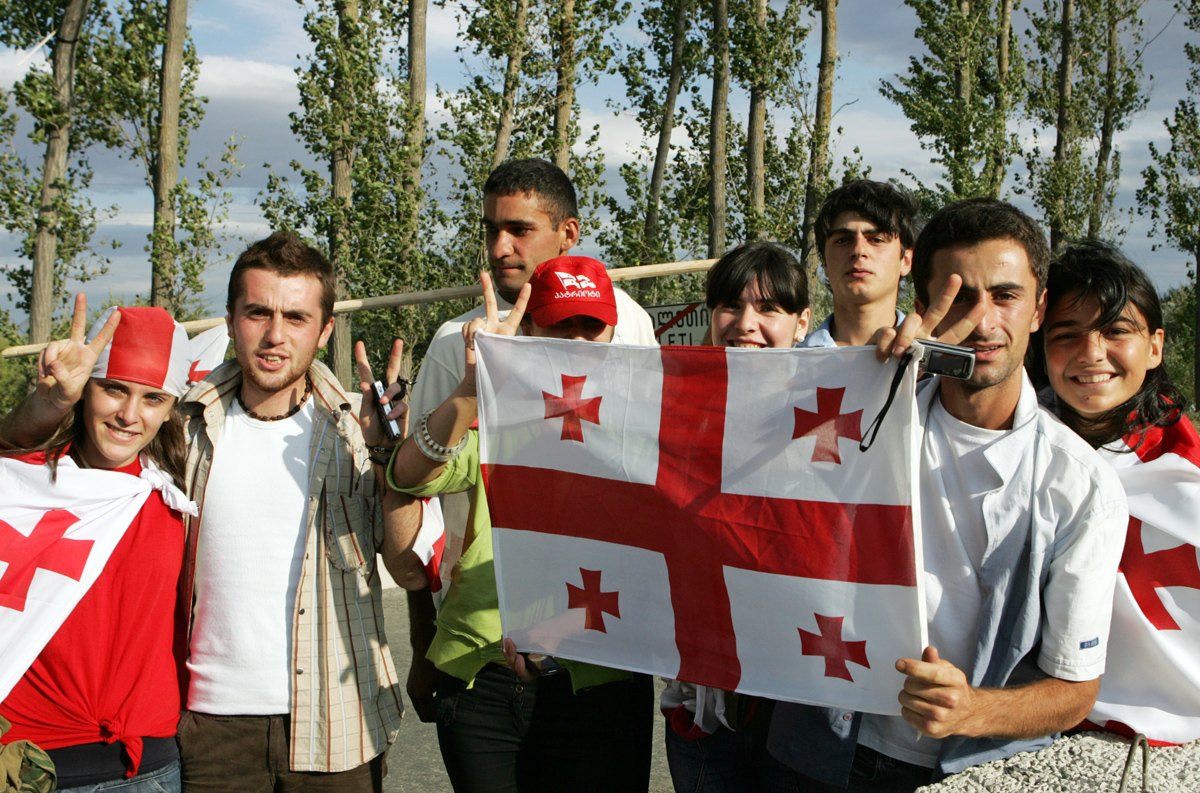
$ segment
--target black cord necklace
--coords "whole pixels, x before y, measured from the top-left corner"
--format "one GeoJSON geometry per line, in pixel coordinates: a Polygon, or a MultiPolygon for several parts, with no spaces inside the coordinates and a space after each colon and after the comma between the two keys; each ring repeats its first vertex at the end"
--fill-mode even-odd
{"type": "Polygon", "coordinates": [[[256,420],[266,422],[273,422],[283,420],[289,418],[294,415],[302,408],[306,401],[312,390],[312,382],[310,377],[306,372],[305,377],[305,389],[300,401],[287,412],[283,414],[270,417],[260,416],[252,410],[248,408],[243,399],[242,394],[242,388],[240,384],[236,394],[236,398],[239,404],[248,416],[256,420]]]}

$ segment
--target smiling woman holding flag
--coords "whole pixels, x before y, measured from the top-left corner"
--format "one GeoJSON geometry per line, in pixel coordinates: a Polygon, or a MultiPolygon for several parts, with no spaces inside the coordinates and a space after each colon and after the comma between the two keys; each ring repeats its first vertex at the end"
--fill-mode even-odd
{"type": "Polygon", "coordinates": [[[1196,563],[1200,539],[1200,438],[1181,408],[1182,402],[1163,365],[1164,332],[1161,305],[1151,280],[1115,247],[1099,242],[1079,242],[1067,248],[1049,269],[1043,351],[1046,374],[1058,400],[1058,413],[1065,423],[1091,444],[1116,471],[1127,493],[1130,519],[1115,592],[1107,664],[1096,703],[1085,724],[1131,737],[1140,732],[1154,743],[1177,744],[1200,739],[1200,569],[1196,563]]]}
{"type": "MultiPolygon", "coordinates": [[[[659,703],[667,719],[666,752],[676,793],[743,793],[791,790],[803,784],[798,774],[767,753],[765,742],[774,702],[769,700],[680,681],[668,681],[659,703]]],[[[711,314],[711,345],[752,349],[789,348],[806,337],[810,316],[807,276],[803,268],[792,254],[776,243],[759,242],[742,245],[726,253],[707,274],[706,302],[711,314]]]]}
{"type": "Polygon", "coordinates": [[[160,308],[111,309],[98,319],[85,341],[86,302],[78,296],[70,340],[51,342],[40,359],[36,406],[11,413],[0,426],[0,442],[6,450],[0,462],[0,560],[7,562],[0,581],[0,715],[12,725],[2,742],[29,741],[47,752],[56,767],[58,790],[119,788],[127,792],[170,793],[179,789],[178,753],[174,738],[180,707],[178,668],[174,654],[176,591],[184,551],[183,511],[195,515],[195,507],[178,487],[183,482],[183,423],[174,406],[186,389],[191,359],[186,331],[160,308]],[[49,441],[26,449],[28,437],[44,437],[52,429],[49,441]]]}

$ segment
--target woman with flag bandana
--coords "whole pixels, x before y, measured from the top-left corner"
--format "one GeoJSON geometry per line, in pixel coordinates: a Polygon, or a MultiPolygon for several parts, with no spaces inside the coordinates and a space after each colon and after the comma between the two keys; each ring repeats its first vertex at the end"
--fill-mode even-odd
{"type": "MultiPolygon", "coordinates": [[[[174,738],[180,710],[179,668],[176,657],[176,591],[183,558],[184,532],[181,512],[195,513],[195,506],[183,495],[184,427],[174,405],[185,390],[191,359],[186,331],[161,308],[110,309],[98,319],[85,341],[86,302],[78,296],[70,340],[52,342],[39,359],[38,416],[60,418],[50,439],[35,448],[20,448],[31,416],[9,414],[0,429],[9,481],[33,481],[50,492],[85,486],[107,498],[116,472],[150,482],[143,502],[92,584],[3,699],[0,716],[12,725],[3,742],[29,741],[46,751],[56,766],[57,790],[120,788],[131,793],[168,793],[179,790],[178,752],[174,738]],[[48,469],[48,475],[29,477],[31,466],[48,469]]],[[[37,501],[24,491],[24,502],[37,501]]]]}
{"type": "MultiPolygon", "coordinates": [[[[749,793],[756,791],[794,790],[803,785],[800,775],[767,753],[765,742],[773,705],[772,701],[678,681],[669,681],[659,701],[667,721],[666,752],[676,793],[749,793]]],[[[709,272],[706,284],[706,302],[711,314],[710,337],[714,346],[757,349],[790,347],[804,339],[809,328],[808,285],[805,271],[793,255],[780,245],[755,241],[727,252],[709,272]]]]}
{"type": "Polygon", "coordinates": [[[1161,304],[1149,277],[1112,245],[1097,241],[1071,244],[1051,266],[1047,283],[1047,312],[1039,351],[1063,421],[1094,447],[1119,475],[1128,497],[1130,520],[1115,593],[1107,663],[1095,706],[1083,726],[1133,736],[1140,732],[1156,744],[1178,744],[1200,739],[1200,615],[1187,593],[1200,587],[1196,545],[1200,545],[1200,437],[1180,407],[1183,403],[1163,365],[1164,330],[1161,304]]]}

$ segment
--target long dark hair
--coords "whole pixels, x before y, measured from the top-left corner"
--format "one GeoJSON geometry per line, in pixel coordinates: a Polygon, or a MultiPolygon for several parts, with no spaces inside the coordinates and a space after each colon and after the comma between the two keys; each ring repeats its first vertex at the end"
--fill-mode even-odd
{"type": "MultiPolygon", "coordinates": [[[[183,489],[185,484],[186,442],[185,425],[178,398],[167,420],[163,422],[155,436],[142,450],[157,466],[170,476],[176,486],[183,489]]],[[[0,456],[8,457],[43,452],[46,457],[46,465],[50,469],[52,482],[56,480],[58,462],[69,448],[73,450],[76,461],[80,460],[79,453],[83,444],[87,442],[83,415],[84,403],[82,397],[64,418],[46,441],[33,447],[0,451],[0,456]]]]}
{"type": "MultiPolygon", "coordinates": [[[[1118,321],[1128,305],[1132,304],[1141,314],[1151,335],[1163,328],[1162,309],[1157,293],[1148,276],[1113,244],[1096,241],[1078,241],[1067,246],[1052,262],[1047,281],[1047,320],[1056,307],[1066,301],[1073,307],[1084,301],[1094,301],[1100,315],[1089,330],[1103,329],[1118,321]]],[[[1058,400],[1060,415],[1064,422],[1096,448],[1123,437],[1141,434],[1146,428],[1172,425],[1180,420],[1182,399],[1171,381],[1164,362],[1147,372],[1143,384],[1129,400],[1094,419],[1082,416],[1063,400],[1058,400]]],[[[1045,372],[1044,331],[1039,331],[1042,343],[1033,346],[1045,372]]],[[[1136,448],[1142,443],[1139,436],[1131,445],[1136,448]]]]}

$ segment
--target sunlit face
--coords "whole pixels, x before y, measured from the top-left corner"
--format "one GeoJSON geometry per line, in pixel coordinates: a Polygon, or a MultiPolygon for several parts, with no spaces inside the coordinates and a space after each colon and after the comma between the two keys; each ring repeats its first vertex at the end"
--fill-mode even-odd
{"type": "Polygon", "coordinates": [[[244,272],[244,287],[227,321],[230,336],[234,342],[236,356],[244,376],[243,387],[246,394],[264,398],[292,389],[299,393],[302,389],[304,376],[311,364],[318,349],[324,347],[332,331],[334,319],[323,320],[321,307],[322,285],[316,277],[307,275],[285,276],[260,268],[251,268],[244,272]]]}
{"type": "Polygon", "coordinates": [[[525,335],[536,337],[602,342],[611,342],[615,328],[598,318],[585,315],[575,315],[543,328],[538,326],[527,316],[522,325],[522,330],[525,335]]]}
{"type": "Polygon", "coordinates": [[[142,384],[121,380],[91,378],[86,385],[82,396],[84,435],[81,452],[84,461],[93,468],[110,469],[120,468],[131,464],[156,435],[163,423],[169,418],[176,399],[165,391],[142,384]]]}
{"type": "Polygon", "coordinates": [[[714,346],[725,346],[749,348],[786,348],[803,339],[808,331],[810,312],[807,308],[799,314],[788,313],[774,300],[764,296],[755,278],[743,290],[738,299],[731,302],[718,304],[711,313],[712,338],[714,346]]]}
{"type": "MultiPolygon", "coordinates": [[[[976,391],[1004,384],[1021,374],[1030,334],[1038,328],[1044,305],[1044,295],[1039,296],[1037,282],[1024,247],[1013,240],[1000,238],[969,246],[958,245],[936,251],[933,255],[929,294],[940,294],[951,273],[960,275],[963,281],[954,303],[936,333],[962,319],[979,304],[986,306],[983,317],[976,328],[961,344],[976,350],[975,372],[964,387],[976,391]]],[[[917,312],[923,314],[926,308],[918,299],[917,312]]]]}
{"type": "Polygon", "coordinates": [[[1125,403],[1135,395],[1145,382],[1146,373],[1162,364],[1164,332],[1161,328],[1151,333],[1144,316],[1132,303],[1128,303],[1117,321],[1105,327],[1094,327],[1100,315],[1099,307],[1093,299],[1077,301],[1075,296],[1065,296],[1047,316],[1044,342],[1048,378],[1058,397],[1084,417],[1096,418],[1125,403]]]}
{"type": "Polygon", "coordinates": [[[873,223],[855,212],[842,212],[835,218],[824,245],[824,269],[836,301],[856,305],[866,305],[885,300],[896,302],[900,279],[911,270],[912,250],[903,248],[899,236],[881,230],[873,223]]]}
{"type": "Polygon", "coordinates": [[[485,197],[483,223],[489,264],[494,285],[500,295],[511,302],[541,263],[568,252],[579,239],[579,224],[576,218],[567,218],[556,226],[551,217],[543,208],[543,200],[535,193],[515,193],[507,195],[490,194],[485,197]]]}

